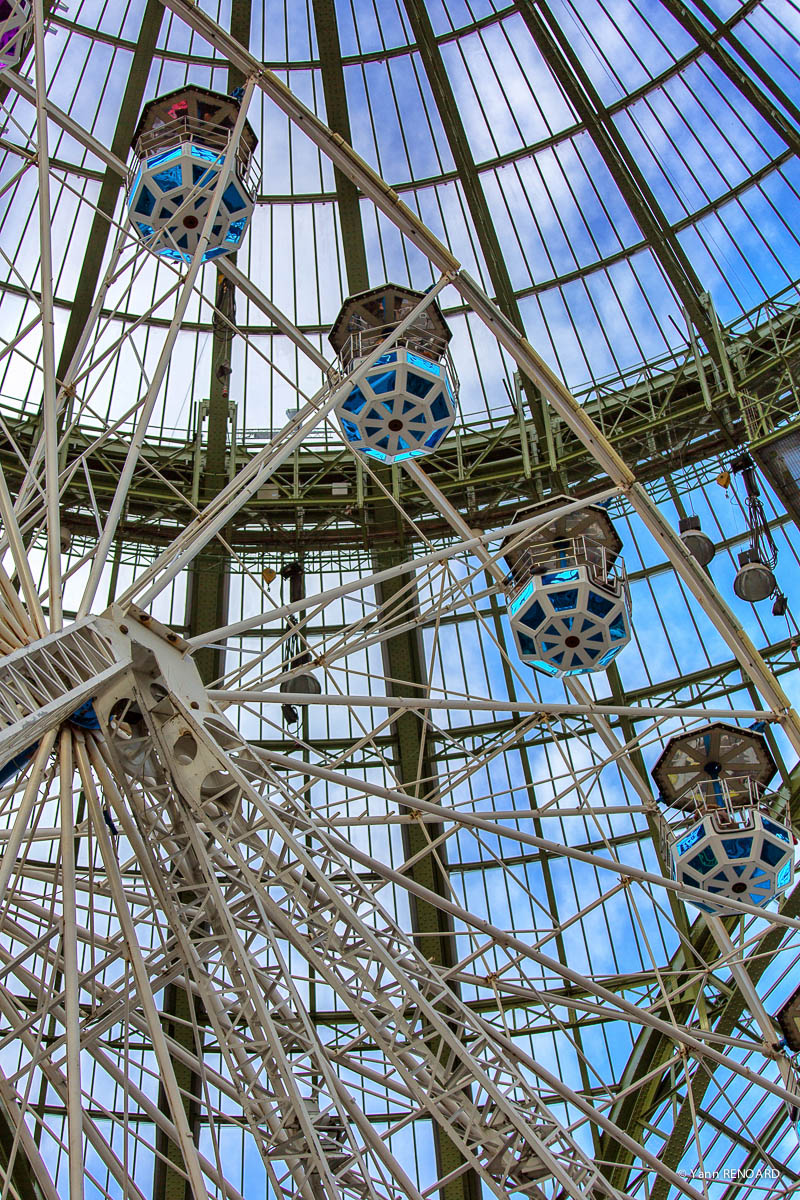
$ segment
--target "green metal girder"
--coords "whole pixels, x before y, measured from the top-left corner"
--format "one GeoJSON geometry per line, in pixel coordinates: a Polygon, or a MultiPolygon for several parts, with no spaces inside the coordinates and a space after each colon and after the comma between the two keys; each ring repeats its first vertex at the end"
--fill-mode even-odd
{"type": "MultiPolygon", "coordinates": [[[[728,339],[737,397],[733,398],[710,355],[700,361],[710,389],[710,409],[703,396],[698,366],[691,355],[676,365],[649,368],[644,379],[630,386],[611,381],[584,400],[587,411],[644,482],[729,451],[729,439],[719,430],[718,411],[737,441],[758,448],[790,429],[799,427],[795,362],[800,354],[800,305],[793,305],[777,316],[763,318],[753,332],[728,339]]],[[[463,507],[466,488],[470,490],[485,525],[505,519],[510,501],[547,495],[558,479],[558,488],[579,496],[606,485],[607,479],[570,431],[550,414],[547,421],[548,438],[538,439],[530,422],[516,419],[462,426],[446,439],[425,467],[446,497],[463,507]],[[526,476],[522,439],[527,443],[530,477],[526,476]]],[[[352,505],[358,494],[357,465],[345,447],[331,451],[316,449],[281,467],[270,482],[277,489],[275,499],[255,498],[242,508],[230,533],[235,545],[297,549],[296,511],[301,504],[306,518],[302,536],[307,546],[362,544],[366,509],[352,505]],[[330,475],[347,482],[346,496],[331,496],[330,475]]],[[[158,544],[174,536],[191,514],[176,507],[175,497],[154,475],[137,475],[121,530],[123,539],[158,544]]],[[[191,493],[194,445],[189,433],[185,440],[164,438],[147,444],[144,455],[187,496],[191,493]]],[[[113,495],[126,448],[123,439],[111,441],[89,460],[95,494],[101,509],[113,495]]],[[[406,478],[400,481],[402,503],[430,537],[447,533],[447,524],[406,478]]],[[[65,500],[74,533],[95,534],[85,478],[77,472],[65,500]]],[[[5,410],[2,415],[23,445],[30,440],[33,422],[5,410]]],[[[12,487],[19,483],[21,465],[8,446],[0,446],[0,456],[12,487]]],[[[71,440],[74,454],[88,445],[88,433],[77,429],[71,440]]],[[[253,452],[249,444],[239,445],[239,460],[253,452]]]]}
{"type": "MultiPolygon", "coordinates": [[[[489,600],[495,637],[503,652],[502,667],[507,697],[512,701],[517,699],[516,683],[510,665],[507,642],[502,620],[501,607],[496,595],[492,595],[489,600]]],[[[553,855],[543,850],[538,853],[537,860],[541,868],[546,901],[550,912],[554,914],[558,913],[558,899],[551,866],[553,855]]],[[[516,745],[525,790],[531,809],[537,805],[534,781],[527,741],[522,739],[516,745]]],[[[582,1086],[588,1094],[591,1089],[591,1081],[587,1065],[580,1025],[576,1024],[573,1030],[573,1037],[578,1053],[578,1065],[582,1086]]],[[[560,930],[555,934],[554,943],[558,960],[566,966],[569,961],[563,934],[560,930]]],[[[534,835],[538,837],[546,837],[541,819],[535,816],[531,822],[534,835]]],[[[522,714],[511,713],[511,720],[516,727],[523,719],[522,714]]],[[[592,1127],[595,1152],[600,1148],[596,1129],[592,1127]]],[[[495,580],[487,571],[486,580],[490,587],[495,580]]],[[[537,1033],[544,1032],[544,1023],[537,1024],[537,1033]]]]}
{"type": "MultiPolygon", "coordinates": [[[[312,0],[328,126],[350,144],[351,133],[334,0],[312,0]]],[[[436,796],[436,768],[424,738],[424,725],[416,713],[402,713],[393,726],[393,743],[396,756],[395,770],[401,787],[419,793],[418,779],[427,781],[422,786],[426,795],[436,796]]],[[[357,188],[337,169],[335,175],[341,234],[349,290],[352,295],[369,287],[367,258],[357,188]]],[[[428,838],[436,840],[440,829],[417,824],[402,826],[403,849],[407,859],[418,857],[408,871],[410,877],[441,895],[448,895],[446,876],[446,848],[444,844],[433,854],[428,849],[428,838]]],[[[436,907],[411,896],[410,901],[411,926],[420,949],[432,961],[446,968],[455,962],[451,920],[436,907]]],[[[418,631],[399,634],[382,645],[385,674],[396,680],[398,694],[417,695],[426,678],[421,638],[418,631]]],[[[376,571],[396,561],[398,553],[402,555],[405,533],[392,506],[381,497],[372,508],[373,534],[384,525],[386,547],[375,552],[376,571]]],[[[433,1126],[433,1139],[439,1177],[462,1169],[465,1161],[459,1150],[439,1126],[433,1126]]],[[[480,1181],[473,1170],[463,1171],[440,1190],[441,1200],[479,1200],[481,1193],[480,1181]]],[[[379,603],[390,602],[406,581],[398,578],[377,589],[379,603]]],[[[414,609],[414,597],[404,602],[408,609],[414,609]]]]}
{"type": "Polygon", "coordinates": [[[404,0],[404,6],[431,89],[475,229],[498,305],[509,320],[521,331],[524,327],[517,301],[485,195],[483,191],[462,118],[424,0],[404,0]]]}
{"type": "MultiPolygon", "coordinates": [[[[156,1128],[155,1142],[156,1146],[152,1191],[152,1200],[195,1200],[186,1172],[182,1152],[177,1143],[156,1128]]],[[[172,1038],[193,1054],[201,1054],[202,1050],[197,1047],[191,1023],[193,1003],[185,989],[170,983],[164,993],[162,1023],[166,1035],[172,1038]]],[[[181,1060],[173,1057],[172,1064],[178,1085],[183,1094],[183,1105],[189,1126],[197,1142],[199,1135],[201,1081],[199,1076],[181,1060]]],[[[163,1083],[159,1083],[158,1103],[160,1110],[170,1117],[170,1107],[163,1083]]]]}
{"type": "MultiPolygon", "coordinates": [[[[231,406],[229,388],[233,329],[221,318],[215,323],[212,344],[207,423],[202,467],[199,483],[199,505],[202,509],[215,498],[228,482],[228,464],[232,446],[229,434],[231,406]]],[[[191,566],[188,596],[187,626],[193,637],[227,623],[230,574],[230,554],[216,537],[197,557],[191,566]]],[[[202,679],[208,685],[221,674],[225,652],[206,646],[194,656],[202,679]]],[[[229,279],[217,272],[215,304],[222,316],[232,323],[235,319],[235,290],[229,279]]]]}
{"type": "MultiPolygon", "coordinates": [[[[403,0],[408,18],[451,152],[498,306],[513,326],[524,333],[525,327],[505,260],[455,96],[424,0],[403,0]]],[[[536,401],[535,391],[527,377],[523,377],[523,388],[537,433],[541,435],[544,430],[542,408],[536,401]]]]}
{"type": "Polygon", "coordinates": [[[800,122],[800,109],[752,55],[726,22],[721,21],[711,7],[702,0],[694,0],[694,5],[703,17],[701,21],[684,0],[661,0],[662,5],[687,31],[706,55],[718,66],[752,106],[796,155],[800,155],[800,132],[786,117],[787,112],[795,122],[800,122]],[[735,51],[736,59],[722,44],[723,39],[735,51]],[[737,58],[747,67],[746,72],[737,58]]]}
{"type": "Polygon", "coordinates": [[[699,298],[704,289],[629,147],[602,102],[567,35],[544,0],[518,0],[516,6],[542,56],[592,138],[611,175],[643,234],[661,263],[677,294],[710,349],[712,343],[708,315],[699,298]]]}
{"type": "MultiPolygon", "coordinates": [[[[340,42],[334,0],[313,0],[313,12],[328,127],[340,135],[349,145],[352,141],[340,42]]],[[[338,167],[333,167],[343,248],[349,290],[352,295],[365,290],[370,286],[358,188],[338,167]]]]}

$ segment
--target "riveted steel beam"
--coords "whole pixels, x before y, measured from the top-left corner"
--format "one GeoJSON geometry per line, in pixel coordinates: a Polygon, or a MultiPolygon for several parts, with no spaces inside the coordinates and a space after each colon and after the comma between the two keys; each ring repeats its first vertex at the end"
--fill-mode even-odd
{"type": "MultiPolygon", "coordinates": [[[[216,282],[216,306],[222,318],[215,322],[212,338],[211,373],[204,442],[201,446],[203,461],[199,482],[199,504],[203,508],[216,497],[228,483],[230,455],[236,451],[230,436],[232,412],[229,387],[231,371],[233,332],[235,317],[235,289],[227,277],[218,271],[216,282]]],[[[227,621],[230,571],[230,555],[219,539],[213,539],[191,565],[187,622],[193,637],[216,628],[227,621]]],[[[224,652],[207,646],[199,652],[195,660],[204,682],[209,683],[222,673],[224,652]]],[[[197,405],[197,418],[202,432],[202,408],[197,405]]]]}

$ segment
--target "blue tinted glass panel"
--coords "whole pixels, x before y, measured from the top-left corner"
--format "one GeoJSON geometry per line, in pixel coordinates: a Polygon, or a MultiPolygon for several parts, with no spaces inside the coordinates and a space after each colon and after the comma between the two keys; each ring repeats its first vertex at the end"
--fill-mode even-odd
{"type": "Polygon", "coordinates": [[[535,644],[531,637],[524,633],[515,630],[515,635],[522,655],[527,656],[533,656],[538,652],[535,644]]]}
{"type": "Polygon", "coordinates": [[[549,675],[554,676],[558,674],[557,669],[546,662],[544,660],[536,659],[531,664],[549,675]]]}
{"type": "Polygon", "coordinates": [[[221,157],[206,148],[192,144],[191,149],[192,157],[198,158],[210,162],[219,162],[221,157]]]}
{"type": "Polygon", "coordinates": [[[727,838],[723,840],[722,844],[729,859],[739,859],[748,858],[752,852],[752,837],[741,837],[737,838],[727,838]]]}
{"type": "Polygon", "coordinates": [[[436,375],[440,375],[441,369],[439,364],[432,362],[409,351],[407,354],[407,360],[410,365],[420,367],[436,375]]]}
{"type": "Polygon", "coordinates": [[[577,606],[578,598],[578,589],[565,589],[557,592],[550,593],[549,598],[554,610],[559,611],[573,609],[577,606]]]}
{"type": "Polygon", "coordinates": [[[377,359],[374,366],[379,366],[388,363],[394,363],[397,359],[397,355],[395,351],[391,351],[384,354],[377,359]]]}
{"type": "Polygon", "coordinates": [[[173,149],[150,157],[147,161],[148,168],[155,166],[174,159],[180,156],[183,148],[179,147],[177,149],[173,149]]]}
{"type": "Polygon", "coordinates": [[[155,205],[155,196],[145,185],[142,189],[134,211],[138,214],[149,217],[152,213],[155,205]]]}
{"type": "Polygon", "coordinates": [[[520,619],[523,623],[527,625],[532,629],[537,629],[545,619],[545,614],[541,606],[538,601],[534,601],[520,619]]]}
{"type": "Polygon", "coordinates": [[[153,237],[155,232],[152,226],[143,222],[136,222],[137,227],[144,238],[148,238],[153,237]]]}
{"type": "Polygon", "coordinates": [[[579,573],[577,569],[568,569],[559,572],[549,573],[544,575],[542,581],[544,585],[548,585],[552,583],[573,581],[579,579],[579,573]]]}
{"type": "Polygon", "coordinates": [[[434,448],[445,435],[447,431],[446,429],[437,429],[425,441],[426,447],[434,448]]]}
{"type": "Polygon", "coordinates": [[[230,213],[240,212],[247,207],[246,202],[233,182],[228,184],[223,194],[223,202],[230,213]]]}
{"type": "Polygon", "coordinates": [[[688,866],[702,874],[706,874],[718,865],[718,861],[711,847],[706,847],[688,861],[688,866]]]}
{"type": "Polygon", "coordinates": [[[613,640],[618,640],[627,637],[627,632],[626,625],[623,613],[620,612],[611,623],[609,627],[610,635],[613,640]]]}
{"type": "Polygon", "coordinates": [[[192,182],[194,187],[202,182],[203,186],[212,182],[216,177],[216,172],[207,169],[192,163],[192,182]]]}
{"type": "Polygon", "coordinates": [[[353,422],[343,419],[341,423],[344,431],[349,441],[353,442],[361,440],[361,436],[357,427],[353,422]]]}
{"type": "Polygon", "coordinates": [[[391,370],[375,375],[368,376],[368,383],[375,393],[380,394],[387,393],[393,390],[395,386],[396,374],[396,370],[391,370]]]}
{"type": "Polygon", "coordinates": [[[612,601],[591,590],[589,592],[587,605],[588,611],[599,617],[606,617],[610,612],[614,606],[612,601]]]}
{"type": "Polygon", "coordinates": [[[682,839],[677,844],[675,848],[675,852],[678,856],[682,856],[685,852],[698,842],[705,833],[703,824],[700,824],[692,830],[682,839]]]}
{"type": "Polygon", "coordinates": [[[420,398],[425,398],[433,386],[433,382],[408,370],[407,377],[406,390],[409,394],[420,398]]]}
{"type": "Polygon", "coordinates": [[[788,832],[781,826],[770,820],[766,817],[762,817],[763,827],[774,836],[784,841],[788,844],[790,841],[788,832]]]}
{"type": "Polygon", "coordinates": [[[180,165],[177,165],[159,172],[152,176],[153,182],[164,192],[170,191],[182,184],[182,173],[180,165]]]}
{"type": "Polygon", "coordinates": [[[533,582],[529,582],[522,592],[509,604],[508,609],[509,613],[513,615],[519,608],[525,600],[529,598],[533,591],[533,582]]]}
{"type": "Polygon", "coordinates": [[[607,666],[616,656],[620,648],[621,647],[614,647],[603,655],[598,662],[598,666],[607,666]]]}
{"type": "Polygon", "coordinates": [[[443,395],[440,393],[431,405],[431,413],[435,421],[448,420],[451,414],[443,395]]]}
{"type": "Polygon", "coordinates": [[[247,219],[243,218],[231,223],[230,227],[225,239],[226,243],[238,244],[247,226],[247,219]]]}
{"type": "Polygon", "coordinates": [[[761,859],[771,866],[777,866],[780,861],[784,858],[786,851],[781,847],[767,841],[765,841],[762,847],[761,854],[761,859]]]}
{"type": "Polygon", "coordinates": [[[354,414],[359,414],[367,402],[366,398],[359,387],[354,387],[347,399],[342,406],[344,410],[348,411],[354,414]]]}
{"type": "Polygon", "coordinates": [[[778,875],[776,882],[777,887],[780,888],[785,886],[790,882],[792,869],[792,864],[790,860],[784,866],[778,875]]]}

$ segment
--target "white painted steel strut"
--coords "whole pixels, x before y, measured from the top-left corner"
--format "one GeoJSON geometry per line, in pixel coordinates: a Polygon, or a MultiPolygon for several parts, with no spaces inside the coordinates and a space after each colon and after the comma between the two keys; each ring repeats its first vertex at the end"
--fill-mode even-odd
{"type": "MultiPolygon", "coordinates": [[[[203,1002],[264,1163],[282,1162],[292,1181],[279,1190],[312,1200],[345,1196],[360,1200],[419,1195],[382,1138],[352,1099],[308,1014],[296,979],[298,957],[353,1018],[354,1032],[336,1061],[358,1066],[379,1054],[389,1093],[403,1098],[409,1119],[426,1118],[439,1124],[489,1190],[502,1199],[511,1191],[539,1200],[557,1190],[577,1199],[588,1196],[621,1198],[485,1023],[462,1002],[324,831],[309,824],[307,811],[208,698],[184,640],[138,609],[115,608],[24,648],[28,663],[48,667],[40,697],[17,686],[29,709],[5,734],[15,746],[34,728],[49,739],[79,703],[91,698],[105,738],[77,735],[77,759],[93,810],[99,811],[87,760],[109,807],[138,840],[142,868],[171,916],[184,975],[203,1002]]],[[[133,947],[140,995],[150,1003],[139,946],[133,947]]],[[[18,655],[0,661],[0,678],[17,670],[18,655]]],[[[187,1169],[198,1172],[198,1160],[190,1154],[187,1169]]],[[[172,1116],[178,1116],[173,1082],[172,1116]]],[[[74,1005],[74,979],[67,999],[74,1005]]]]}

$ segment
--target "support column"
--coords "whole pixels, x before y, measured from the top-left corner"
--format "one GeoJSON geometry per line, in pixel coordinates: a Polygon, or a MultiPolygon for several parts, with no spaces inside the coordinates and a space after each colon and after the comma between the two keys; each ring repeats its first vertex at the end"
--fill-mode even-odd
{"type": "MultiPolygon", "coordinates": [[[[417,713],[406,711],[401,714],[393,725],[394,766],[400,788],[412,796],[439,802],[436,765],[424,736],[424,721],[417,713]]],[[[396,696],[422,697],[426,694],[427,673],[421,631],[415,627],[385,640],[381,646],[384,674],[391,683],[386,686],[396,696]]],[[[440,895],[448,897],[446,843],[437,846],[435,852],[425,850],[444,832],[441,823],[412,822],[401,826],[403,852],[406,860],[421,855],[405,873],[415,882],[440,895]]],[[[456,960],[452,918],[440,909],[411,893],[409,897],[411,923],[415,942],[428,960],[445,970],[453,966],[456,960]]],[[[374,529],[378,546],[373,555],[373,569],[378,572],[409,556],[411,550],[405,543],[405,533],[399,514],[388,501],[381,499],[374,502],[374,529]]],[[[438,1174],[443,1177],[463,1166],[464,1159],[457,1147],[440,1129],[434,1129],[434,1141],[438,1174]]],[[[479,1177],[472,1170],[464,1172],[440,1189],[441,1200],[480,1200],[481,1188],[479,1177]]],[[[399,576],[376,586],[378,604],[389,604],[408,583],[408,577],[399,576]]],[[[416,588],[393,611],[393,619],[400,621],[413,619],[417,611],[416,588]]]]}
{"type": "MultiPolygon", "coordinates": [[[[212,351],[204,466],[200,479],[199,501],[201,509],[223,490],[228,481],[228,456],[235,450],[229,439],[230,417],[229,386],[234,333],[228,322],[235,322],[235,287],[227,277],[217,270],[215,301],[217,309],[212,324],[212,351]]],[[[215,537],[191,565],[188,584],[187,628],[193,636],[217,627],[228,620],[230,556],[215,537]]],[[[189,1183],[178,1169],[183,1163],[179,1147],[158,1128],[156,1134],[157,1156],[154,1169],[153,1200],[193,1200],[189,1183]]],[[[192,1020],[192,1000],[185,989],[173,983],[164,990],[162,1023],[166,1034],[190,1052],[202,1057],[202,1046],[196,1046],[192,1020]]],[[[196,1144],[199,1140],[201,1078],[180,1060],[173,1059],[173,1068],[184,1097],[184,1110],[196,1144]]],[[[233,0],[231,8],[231,35],[244,45],[249,45],[251,0],[233,0]]],[[[203,681],[208,684],[222,672],[224,653],[206,646],[197,652],[194,658],[203,681]]],[[[229,93],[245,81],[241,72],[230,67],[226,86],[229,93]]],[[[169,1116],[170,1110],[164,1084],[159,1087],[158,1107],[169,1116]]],[[[195,1011],[195,1020],[200,1027],[202,1016],[195,1011]]],[[[228,541],[228,528],[222,534],[228,541]]]]}
{"type": "MultiPolygon", "coordinates": [[[[199,504],[201,510],[221,492],[228,482],[228,459],[234,448],[229,440],[230,416],[229,388],[233,334],[229,325],[215,314],[213,324],[211,373],[204,464],[200,479],[199,504]]],[[[230,572],[230,556],[216,537],[194,560],[190,572],[187,625],[193,636],[219,627],[227,622],[230,572]]],[[[222,673],[224,656],[222,651],[206,647],[196,652],[195,661],[205,683],[210,683],[222,673]]],[[[225,276],[218,272],[216,282],[216,306],[231,323],[235,320],[235,287],[225,276]]],[[[229,529],[222,534],[228,540],[229,529]]]]}

